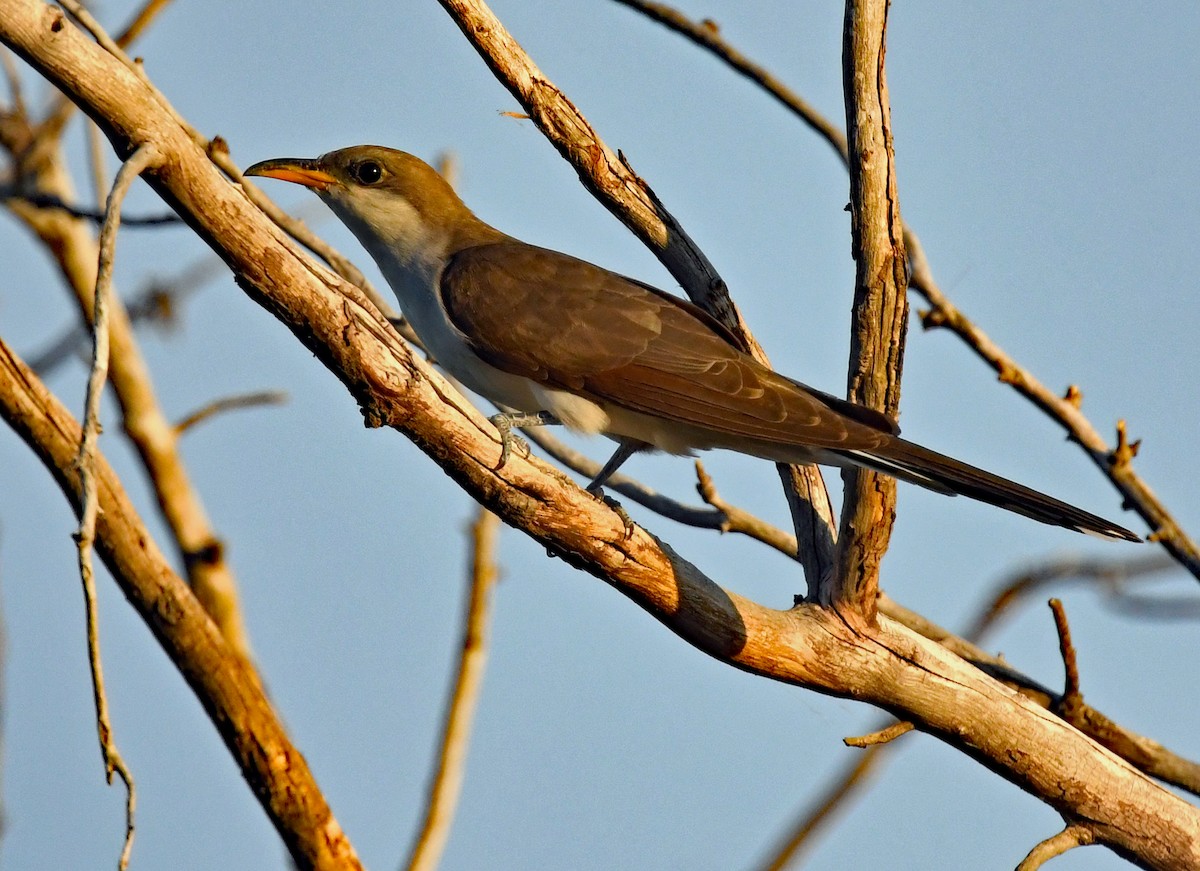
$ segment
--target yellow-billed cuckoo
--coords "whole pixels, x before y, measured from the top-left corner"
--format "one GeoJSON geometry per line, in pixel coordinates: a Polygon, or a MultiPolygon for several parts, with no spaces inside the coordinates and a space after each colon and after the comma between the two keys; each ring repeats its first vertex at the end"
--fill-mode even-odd
{"type": "Polygon", "coordinates": [[[375,146],[355,146],[310,159],[274,159],[255,164],[244,173],[297,183],[313,189],[366,247],[397,296],[404,316],[440,365],[472,391],[521,413],[493,417],[503,436],[503,464],[511,426],[559,422],[578,432],[609,435],[621,445],[588,489],[595,492],[630,454],[647,447],[683,455],[719,447],[779,462],[864,467],[947,494],[962,494],[1051,524],[1107,537],[1141,540],[1127,529],[1033,490],[902,439],[891,418],[796,382],[755,361],[725,328],[692,303],[567,255],[526,244],[484,223],[473,214],[436,170],[410,154],[375,146]]]}

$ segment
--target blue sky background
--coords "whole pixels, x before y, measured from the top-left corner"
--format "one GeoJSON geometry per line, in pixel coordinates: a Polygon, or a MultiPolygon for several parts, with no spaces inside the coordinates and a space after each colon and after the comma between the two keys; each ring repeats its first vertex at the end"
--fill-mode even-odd
{"type": "MultiPolygon", "coordinates": [[[[891,8],[888,61],[902,213],[921,236],[942,289],[1020,362],[1055,389],[1079,383],[1086,412],[1105,434],[1123,417],[1144,444],[1136,466],[1188,530],[1200,527],[1194,435],[1199,425],[1195,247],[1200,236],[1196,4],[907,4],[891,8]]],[[[186,460],[240,580],[251,637],[274,700],[368,868],[396,868],[416,827],[458,639],[471,501],[396,432],[364,430],[356,406],[329,373],[222,272],[187,303],[180,329],[142,335],[163,408],[174,419],[220,395],[269,388],[289,391],[288,406],[229,414],[194,430],[182,444],[186,460]]],[[[830,774],[854,756],[840,738],[875,728],[877,712],[738,673],[691,649],[618,594],[506,529],[501,538],[492,648],[460,811],[443,868],[751,868],[830,774]]],[[[481,217],[512,234],[675,290],[669,275],[583,188],[531,125],[499,114],[517,108],[435,2],[309,4],[173,5],[136,48],[155,82],[199,131],[226,137],[239,164],[369,142],[459,158],[459,190],[481,217]]],[[[712,259],[778,369],[831,392],[844,390],[852,280],[844,173],[830,149],[762,93],[696,48],[611,2],[495,2],[495,10],[544,70],[650,184],[712,259]]],[[[46,473],[12,433],[0,429],[0,582],[6,627],[2,864],[11,869],[111,867],[121,847],[123,794],[105,786],[95,739],[69,509],[46,473]]],[[[101,586],[101,635],[117,740],[140,789],[135,869],[288,868],[282,847],[189,691],[106,575],[101,586]]],[[[1051,810],[933,739],[914,734],[866,797],[820,842],[807,867],[1006,868],[1061,825],[1051,810]]],[[[910,333],[902,407],[906,436],[1144,530],[1082,453],[946,333],[910,333]]],[[[1067,553],[1120,558],[1146,549],[1094,541],[989,508],[904,487],[883,585],[894,598],[947,626],[961,626],[1001,576],[1067,553]]],[[[1087,700],[1126,725],[1196,758],[1197,627],[1178,621],[1144,622],[1107,607],[1100,594],[1064,587],[1087,700]]],[[[686,14],[717,19],[725,36],[841,123],[840,7],[833,3],[683,3],[686,14]]],[[[0,218],[0,335],[30,357],[76,317],[48,261],[11,217],[0,218]]],[[[732,589],[779,608],[805,587],[795,564],[749,541],[686,529],[633,509],[634,516],[732,589]]],[[[197,238],[179,228],[122,233],[116,275],[125,294],[207,257],[197,238]]],[[[989,645],[1049,685],[1060,685],[1061,665],[1049,611],[1038,601],[1010,620],[989,645]]],[[[786,526],[785,504],[769,463],[715,454],[705,460],[724,498],[786,526]]],[[[103,447],[156,532],[163,529],[109,405],[103,447]]],[[[376,277],[365,253],[303,190],[270,185],[281,204],[317,216],[320,232],[376,277]]],[[[637,457],[628,471],[689,501],[694,481],[687,460],[637,457]]],[[[71,363],[49,384],[75,410],[82,410],[84,367],[71,363]]],[[[1055,860],[1063,871],[1125,866],[1096,847],[1055,860]]],[[[129,17],[132,4],[111,1],[98,11],[112,30],[129,17]]],[[[129,211],[159,211],[154,195],[138,185],[129,211]]],[[[1194,597],[1195,582],[1176,572],[1160,588],[1194,597]]],[[[47,90],[30,77],[26,95],[41,106],[47,90]]],[[[83,166],[81,136],[69,139],[73,163],[83,166]]],[[[599,441],[579,443],[600,460],[609,446],[599,441]]]]}

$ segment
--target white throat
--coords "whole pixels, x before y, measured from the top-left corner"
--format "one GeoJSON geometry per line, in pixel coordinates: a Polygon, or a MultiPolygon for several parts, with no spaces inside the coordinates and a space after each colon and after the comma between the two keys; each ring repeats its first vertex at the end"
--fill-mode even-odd
{"type": "MultiPolygon", "coordinates": [[[[382,192],[361,189],[355,192],[355,200],[352,206],[336,195],[323,197],[337,216],[353,233],[375,261],[396,295],[405,316],[411,320],[418,317],[417,309],[428,306],[436,295],[436,283],[446,259],[447,238],[428,224],[406,199],[382,192]]],[[[420,336],[422,330],[414,323],[414,327],[420,336]]]]}

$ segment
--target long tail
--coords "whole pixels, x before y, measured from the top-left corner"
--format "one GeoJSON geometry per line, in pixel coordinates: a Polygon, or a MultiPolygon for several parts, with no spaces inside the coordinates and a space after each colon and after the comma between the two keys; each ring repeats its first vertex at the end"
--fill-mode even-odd
{"type": "Polygon", "coordinates": [[[950,495],[963,495],[1031,518],[1041,522],[1107,538],[1141,542],[1140,536],[1123,527],[1027,487],[899,438],[895,439],[872,451],[832,451],[852,463],[950,495]]]}

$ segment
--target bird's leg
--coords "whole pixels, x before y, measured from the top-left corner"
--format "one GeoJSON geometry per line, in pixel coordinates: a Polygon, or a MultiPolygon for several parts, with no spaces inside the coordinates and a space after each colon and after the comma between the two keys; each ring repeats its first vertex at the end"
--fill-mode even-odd
{"type": "Polygon", "coordinates": [[[501,454],[496,468],[497,472],[504,467],[511,453],[512,443],[515,437],[512,432],[513,427],[541,426],[546,425],[560,425],[560,421],[552,413],[543,410],[534,413],[514,412],[502,412],[488,418],[499,432],[501,437],[501,454]]]}
{"type": "Polygon", "coordinates": [[[588,485],[586,489],[594,495],[600,496],[603,486],[625,461],[647,446],[644,442],[628,439],[621,439],[614,453],[588,485]]]}
{"type": "Polygon", "coordinates": [[[624,524],[627,537],[632,534],[635,524],[619,502],[603,493],[603,486],[622,464],[634,454],[648,446],[639,440],[621,439],[614,453],[589,484],[586,489],[589,493],[603,501],[618,514],[624,524]]]}

